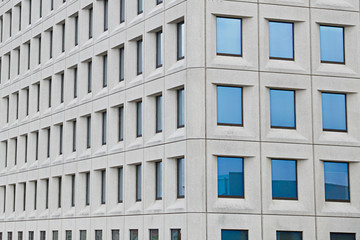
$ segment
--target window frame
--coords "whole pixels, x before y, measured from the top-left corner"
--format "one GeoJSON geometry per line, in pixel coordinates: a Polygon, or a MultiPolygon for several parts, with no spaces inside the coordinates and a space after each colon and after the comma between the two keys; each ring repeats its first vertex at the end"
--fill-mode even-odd
{"type": "Polygon", "coordinates": [[[185,88],[183,87],[179,89],[178,88],[176,96],[177,98],[176,104],[177,104],[176,108],[177,122],[177,128],[184,128],[185,126],[185,111],[186,113],[185,104],[185,88]],[[183,92],[183,94],[182,101],[180,101],[181,92],[183,92]],[[180,115],[182,115],[183,123],[182,125],[180,119],[181,121],[180,115]],[[183,108],[183,112],[182,110],[183,108]]]}
{"type": "Polygon", "coordinates": [[[336,92],[322,91],[320,92],[321,96],[321,113],[322,127],[322,131],[325,132],[348,132],[348,111],[347,94],[349,93],[340,92],[336,92]],[[345,97],[345,120],[346,128],[345,130],[337,129],[328,129],[324,128],[323,123],[323,100],[322,95],[323,93],[328,94],[333,94],[344,95],[345,97]]]}
{"type": "Polygon", "coordinates": [[[104,145],[108,144],[107,143],[107,111],[104,111],[100,114],[102,114],[102,140],[101,144],[104,145]]]}
{"type": "Polygon", "coordinates": [[[247,234],[247,239],[245,240],[248,240],[249,236],[249,230],[247,229],[229,229],[225,228],[227,229],[221,229],[220,233],[221,231],[221,237],[222,235],[222,231],[235,231],[246,232],[247,234]]]}
{"type": "Polygon", "coordinates": [[[276,240],[277,240],[277,235],[279,231],[279,233],[282,232],[296,233],[300,233],[301,237],[302,240],[303,238],[303,231],[298,231],[284,230],[277,230],[276,233],[276,240]]]}
{"type": "Polygon", "coordinates": [[[156,35],[156,58],[155,60],[156,64],[156,68],[161,68],[163,65],[163,33],[162,29],[155,33],[156,35]]]}
{"type": "Polygon", "coordinates": [[[155,200],[162,200],[163,193],[162,190],[162,179],[163,175],[162,172],[162,161],[159,161],[155,162],[155,200]],[[159,173],[159,169],[160,167],[160,171],[159,173]]]}
{"type": "Polygon", "coordinates": [[[124,184],[123,179],[124,181],[124,175],[123,166],[117,168],[117,172],[118,176],[117,175],[118,185],[117,189],[118,191],[117,198],[117,202],[119,203],[123,203],[124,197],[124,184]]]}
{"type": "Polygon", "coordinates": [[[177,36],[176,34],[177,40],[177,61],[181,60],[185,58],[185,22],[186,21],[182,20],[177,23],[176,22],[176,26],[177,36]],[[183,53],[182,54],[182,55],[179,54],[183,53]],[[181,48],[181,52],[180,50],[181,48]]]}
{"type": "Polygon", "coordinates": [[[143,113],[142,100],[136,102],[136,138],[141,137],[142,137],[143,129],[143,113]]]}
{"type": "Polygon", "coordinates": [[[319,37],[320,45],[319,43],[320,53],[320,63],[336,64],[340,64],[344,65],[346,64],[345,41],[345,26],[334,25],[320,24],[319,25],[319,37]],[[322,26],[327,27],[332,27],[341,28],[343,29],[342,33],[343,41],[343,56],[344,60],[343,62],[329,61],[325,61],[321,60],[321,32],[320,30],[322,26]]]}
{"type": "Polygon", "coordinates": [[[280,60],[291,61],[295,61],[295,27],[295,22],[287,21],[286,21],[268,20],[269,34],[269,59],[274,60],[280,60]],[[288,58],[274,57],[270,57],[270,22],[281,23],[282,23],[292,24],[292,52],[293,58],[288,58]]]}
{"type": "Polygon", "coordinates": [[[351,185],[350,178],[350,162],[332,161],[323,161],[324,179],[324,196],[325,202],[335,202],[350,203],[351,201],[351,188],[350,183],[351,185]],[[325,163],[346,163],[347,165],[347,172],[348,190],[348,200],[334,199],[326,199],[326,192],[325,185],[326,187],[325,176],[325,163]]]}
{"type": "Polygon", "coordinates": [[[216,85],[216,112],[217,116],[216,118],[217,126],[232,126],[243,127],[244,125],[244,87],[242,86],[224,85],[216,85]],[[231,123],[219,123],[218,118],[218,87],[223,87],[240,88],[241,90],[241,113],[242,117],[241,122],[242,122],[241,124],[231,123]]]}
{"type": "Polygon", "coordinates": [[[181,228],[173,228],[175,229],[170,229],[170,234],[171,240],[173,240],[172,236],[174,231],[178,232],[179,240],[181,240],[181,228]]]}
{"type": "Polygon", "coordinates": [[[161,94],[155,97],[155,129],[155,133],[161,133],[163,130],[163,123],[162,119],[163,111],[163,98],[161,94]]]}
{"type": "Polygon", "coordinates": [[[137,41],[136,40],[137,48],[137,55],[136,62],[137,60],[136,71],[137,75],[139,75],[143,74],[143,40],[142,38],[137,41]]]}
{"type": "Polygon", "coordinates": [[[269,100],[270,106],[270,128],[277,129],[296,129],[297,124],[296,117],[297,119],[296,112],[296,91],[298,90],[286,89],[270,88],[269,90],[269,94],[270,102],[269,100]],[[294,93],[293,96],[294,94],[294,127],[276,126],[272,126],[271,121],[271,92],[272,90],[281,91],[290,91],[294,93]]]}
{"type": "Polygon", "coordinates": [[[176,174],[177,182],[176,180],[177,185],[176,190],[177,188],[177,198],[180,199],[184,199],[185,197],[185,185],[186,179],[185,172],[185,157],[180,157],[176,159],[176,174]],[[183,181],[179,181],[181,180],[180,167],[181,162],[183,162],[183,167],[182,165],[183,173],[183,177],[184,175],[183,181]],[[181,192],[180,186],[180,182],[184,183],[183,184],[183,194],[180,194],[181,192]]]}
{"type": "Polygon", "coordinates": [[[135,165],[136,169],[136,177],[135,175],[136,180],[135,185],[136,183],[136,189],[135,193],[136,197],[136,202],[141,202],[142,200],[142,163],[135,165]]]}
{"type": "Polygon", "coordinates": [[[330,232],[330,240],[332,240],[332,234],[337,234],[338,235],[342,234],[346,235],[350,235],[354,236],[354,240],[356,240],[356,233],[352,232],[330,232]]]}
{"type": "MultiPolygon", "coordinates": [[[[273,178],[272,173],[272,162],[273,160],[288,161],[294,161],[295,163],[296,182],[296,198],[282,197],[273,197],[273,192],[272,192],[272,200],[295,200],[295,201],[299,200],[298,177],[298,161],[297,159],[293,159],[277,158],[271,158],[271,185],[272,186],[273,178]]],[[[271,187],[271,191],[274,191],[273,190],[273,188],[271,187]]]]}
{"type": "MultiPolygon", "coordinates": [[[[240,25],[241,29],[240,33],[241,49],[241,54],[232,54],[222,53],[218,53],[217,48],[217,36],[216,39],[216,55],[219,56],[226,56],[239,57],[243,57],[243,18],[239,17],[220,16],[218,16],[218,15],[214,17],[216,17],[216,20],[217,22],[217,18],[221,18],[236,19],[240,20],[240,25]]],[[[216,26],[216,35],[218,29],[217,24],[215,24],[216,26]]]]}
{"type": "Polygon", "coordinates": [[[106,203],[106,170],[104,169],[102,170],[101,171],[101,185],[100,189],[101,194],[100,199],[101,197],[101,203],[100,201],[101,205],[107,204],[106,203]]]}

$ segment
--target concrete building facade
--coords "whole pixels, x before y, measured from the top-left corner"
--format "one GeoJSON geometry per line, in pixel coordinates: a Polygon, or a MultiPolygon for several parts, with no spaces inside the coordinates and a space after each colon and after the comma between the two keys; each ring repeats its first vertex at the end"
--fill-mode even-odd
{"type": "Polygon", "coordinates": [[[360,94],[359,28],[360,4],[357,0],[64,0],[2,0],[0,6],[0,239],[67,239],[122,239],[221,240],[234,239],[266,240],[297,239],[331,240],[342,239],[360,240],[360,94]],[[293,97],[276,99],[278,91],[293,97]],[[276,167],[285,163],[292,167],[276,171],[276,167]],[[291,28],[291,37],[280,35],[291,28]],[[227,159],[236,165],[223,165],[227,159]],[[289,119],[289,126],[282,120],[289,119]]]}

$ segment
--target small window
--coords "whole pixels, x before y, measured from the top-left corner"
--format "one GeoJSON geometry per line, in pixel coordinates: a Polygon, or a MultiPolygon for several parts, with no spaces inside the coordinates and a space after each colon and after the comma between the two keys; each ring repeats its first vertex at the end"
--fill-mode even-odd
{"type": "Polygon", "coordinates": [[[125,20],[125,0],[120,0],[120,23],[123,23],[125,20]]]}
{"type": "Polygon", "coordinates": [[[346,101],[346,94],[328,93],[323,92],[321,95],[322,95],[322,112],[323,130],[326,131],[347,131],[347,124],[346,101]]]}
{"type": "Polygon", "coordinates": [[[118,168],[118,203],[122,203],[123,201],[123,167],[119,167],[121,168],[118,168]]]}
{"type": "Polygon", "coordinates": [[[325,200],[328,201],[346,201],[346,202],[350,201],[349,178],[349,163],[341,162],[324,162],[324,171],[325,193],[325,200]]]}
{"type": "Polygon", "coordinates": [[[121,47],[119,50],[119,80],[120,82],[124,80],[125,72],[125,60],[124,51],[124,47],[121,47]]]}
{"type": "Polygon", "coordinates": [[[180,89],[178,90],[177,91],[177,128],[181,128],[185,126],[185,108],[184,89],[180,89]]]}
{"type": "Polygon", "coordinates": [[[77,94],[78,88],[77,90],[78,86],[77,88],[78,82],[78,69],[76,66],[74,69],[74,78],[73,82],[74,80],[73,85],[74,83],[73,89],[74,87],[73,92],[73,97],[76,98],[77,98],[77,94]]]}
{"type": "Polygon", "coordinates": [[[218,197],[225,197],[244,198],[244,163],[243,158],[227,157],[218,157],[218,197]]]}
{"type": "Polygon", "coordinates": [[[243,104],[242,87],[235,87],[217,86],[217,121],[218,125],[234,125],[243,126],[243,104]]]}
{"type": "Polygon", "coordinates": [[[87,172],[85,177],[86,177],[85,193],[85,205],[88,206],[90,205],[90,172],[87,172]]]}
{"type": "Polygon", "coordinates": [[[51,137],[51,131],[50,127],[46,130],[47,132],[47,158],[51,157],[50,156],[50,151],[51,137]]]}
{"type": "MultiPolygon", "coordinates": [[[[8,232],[7,234],[8,238],[8,240],[12,240],[13,238],[12,239],[12,235],[13,237],[12,232],[8,232]]],[[[42,239],[41,238],[41,240],[42,240],[42,239]]]]}
{"type": "Polygon", "coordinates": [[[106,202],[106,170],[102,170],[101,173],[101,204],[105,204],[106,202]]]}
{"type": "Polygon", "coordinates": [[[34,240],[34,232],[33,231],[29,231],[29,240],[34,240]]]}
{"type": "Polygon", "coordinates": [[[248,231],[246,230],[226,230],[222,229],[221,232],[221,240],[247,240],[248,238],[248,231]]]}
{"type": "Polygon", "coordinates": [[[150,229],[149,232],[150,235],[149,240],[158,240],[159,238],[159,230],[157,229],[150,229]]]}
{"type": "Polygon", "coordinates": [[[63,153],[63,124],[60,124],[59,127],[59,155],[62,155],[63,153]]]}
{"type": "Polygon", "coordinates": [[[87,148],[88,150],[91,146],[91,116],[88,116],[87,119],[87,148]]]}
{"type": "Polygon", "coordinates": [[[45,240],[46,238],[46,232],[44,231],[40,231],[40,240],[45,240]]]}
{"type": "Polygon", "coordinates": [[[78,22],[79,18],[77,15],[75,18],[75,46],[79,45],[78,44],[78,22]]]}
{"type": "Polygon", "coordinates": [[[61,204],[62,192],[62,177],[60,177],[62,176],[58,177],[58,208],[61,208],[61,204]]]}
{"type": "Polygon", "coordinates": [[[295,128],[296,124],[295,123],[295,91],[289,90],[280,90],[270,89],[270,120],[272,128],[295,128]]]}
{"type": "Polygon", "coordinates": [[[112,236],[111,240],[120,240],[120,231],[118,230],[113,230],[115,229],[111,230],[112,234],[112,236]]]}
{"type": "Polygon", "coordinates": [[[270,59],[277,59],[294,60],[294,34],[293,27],[294,27],[293,23],[279,22],[275,22],[269,21],[269,55],[270,59]]]}
{"type": "Polygon", "coordinates": [[[177,159],[177,197],[180,198],[184,198],[185,196],[185,162],[184,158],[181,158],[177,159]]]}
{"type": "Polygon", "coordinates": [[[157,5],[162,3],[164,1],[162,0],[156,0],[156,3],[157,5]]]}
{"type": "Polygon", "coordinates": [[[171,240],[181,240],[181,229],[171,229],[171,240]]]}
{"type": "Polygon", "coordinates": [[[93,36],[93,9],[92,7],[88,9],[89,13],[89,28],[88,37],[90,40],[93,36]]]}
{"type": "Polygon", "coordinates": [[[156,190],[156,200],[161,200],[162,198],[162,162],[160,161],[161,162],[156,162],[155,165],[156,170],[155,174],[156,176],[155,180],[156,190]]]}
{"type": "Polygon", "coordinates": [[[102,145],[106,145],[107,135],[107,112],[105,111],[106,112],[102,112],[102,145]]]}
{"type": "Polygon", "coordinates": [[[95,240],[102,240],[102,230],[95,230],[95,240]]]}
{"type": "Polygon", "coordinates": [[[277,231],[276,234],[276,240],[302,240],[302,232],[288,231],[277,231]]]}
{"type": "Polygon", "coordinates": [[[107,31],[108,29],[108,17],[109,19],[108,12],[108,0],[104,0],[104,31],[107,31]]]}
{"type": "Polygon", "coordinates": [[[223,55],[242,56],[242,19],[231,18],[217,17],[216,28],[217,40],[216,38],[217,44],[216,42],[217,48],[217,55],[223,55]]]}
{"type": "MultiPolygon", "coordinates": [[[[18,231],[17,235],[18,233],[18,240],[23,240],[23,232],[22,231],[18,231]]],[[[1,238],[0,237],[0,239],[1,239],[1,238]]]]}
{"type": "Polygon", "coordinates": [[[297,164],[296,160],[285,160],[271,159],[271,165],[272,171],[271,169],[272,179],[272,199],[297,199],[297,164]]]}
{"type": "Polygon", "coordinates": [[[62,52],[65,52],[65,24],[64,22],[61,26],[62,28],[62,52]]]}
{"type": "Polygon", "coordinates": [[[87,231],[85,230],[80,230],[80,240],[86,240],[87,231]]]}
{"type": "Polygon", "coordinates": [[[162,54],[162,30],[156,33],[156,68],[162,67],[163,63],[162,54]]]}
{"type": "Polygon", "coordinates": [[[73,134],[72,139],[72,151],[75,152],[76,150],[76,121],[73,121],[72,124],[72,129],[73,127],[72,132],[72,136],[73,134]]]}
{"type": "Polygon", "coordinates": [[[38,83],[37,85],[36,83],[37,91],[37,112],[41,111],[40,110],[40,83],[38,83]]]}
{"type": "Polygon", "coordinates": [[[137,75],[143,74],[142,73],[143,69],[142,68],[142,45],[143,41],[142,39],[137,41],[137,75]]]}
{"type": "Polygon", "coordinates": [[[136,135],[137,137],[141,137],[142,135],[142,101],[140,101],[136,103],[136,114],[137,112],[136,119],[136,135]]]}
{"type": "Polygon", "coordinates": [[[141,201],[142,199],[142,165],[140,164],[138,165],[136,165],[136,201],[141,201]]]}
{"type": "Polygon", "coordinates": [[[138,240],[138,230],[136,229],[130,229],[130,240],[138,240]]]}
{"type": "Polygon", "coordinates": [[[72,240],[72,231],[70,230],[66,230],[65,233],[65,240],[72,240]]]}
{"type": "Polygon", "coordinates": [[[118,110],[119,114],[118,119],[118,141],[123,141],[124,137],[124,108],[122,105],[118,110]]]}
{"type": "Polygon", "coordinates": [[[52,240],[58,240],[58,232],[59,231],[56,230],[52,231],[52,240]]]}
{"type": "Polygon", "coordinates": [[[87,63],[88,67],[88,78],[87,89],[88,93],[91,93],[92,91],[92,61],[91,61],[87,63]]]}
{"type": "Polygon", "coordinates": [[[64,76],[63,72],[60,76],[60,103],[63,103],[64,101],[64,76]]]}
{"type": "Polygon", "coordinates": [[[105,55],[103,57],[103,88],[107,87],[108,70],[108,57],[109,56],[105,55]]]}
{"type": "Polygon", "coordinates": [[[160,96],[156,96],[156,133],[162,132],[162,95],[158,95],[160,96]]]}
{"type": "Polygon", "coordinates": [[[356,236],[355,233],[330,233],[330,240],[356,240],[356,236]]]}
{"type": "Polygon", "coordinates": [[[75,198],[76,188],[75,190],[76,186],[75,175],[71,175],[71,207],[74,207],[75,205],[75,198]]]}
{"type": "Polygon", "coordinates": [[[184,29],[184,21],[177,23],[177,60],[180,60],[184,58],[185,56],[185,46],[184,29]]]}
{"type": "Polygon", "coordinates": [[[344,37],[344,28],[342,27],[328,26],[320,26],[320,46],[321,58],[321,62],[326,63],[345,63],[344,37]]]}
{"type": "Polygon", "coordinates": [[[138,14],[144,13],[143,12],[143,0],[137,0],[137,10],[138,14]]]}

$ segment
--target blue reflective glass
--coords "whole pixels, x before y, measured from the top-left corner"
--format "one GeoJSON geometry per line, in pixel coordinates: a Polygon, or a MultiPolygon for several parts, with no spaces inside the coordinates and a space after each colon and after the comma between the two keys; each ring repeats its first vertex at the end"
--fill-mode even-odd
{"type": "Polygon", "coordinates": [[[270,111],[271,127],[282,127],[295,128],[295,91],[287,90],[270,90],[270,111]]]}
{"type": "Polygon", "coordinates": [[[336,201],[350,201],[349,190],[349,182],[348,167],[348,163],[332,162],[324,162],[325,194],[325,200],[336,201]]]}
{"type": "Polygon", "coordinates": [[[272,198],[282,198],[297,199],[297,179],[296,160],[271,160],[272,170],[272,198]]]}
{"type": "Polygon", "coordinates": [[[342,27],[324,26],[320,26],[320,41],[321,61],[324,62],[331,62],[344,63],[345,59],[344,58],[344,33],[343,35],[344,28],[342,27]]]}
{"type": "Polygon", "coordinates": [[[277,231],[276,234],[276,239],[279,240],[302,240],[302,232],[298,232],[282,231],[277,231]]]}
{"type": "Polygon", "coordinates": [[[355,233],[330,233],[330,240],[355,240],[355,233]]]}
{"type": "Polygon", "coordinates": [[[293,38],[293,23],[277,22],[269,22],[269,57],[272,58],[294,59],[293,38]]]}
{"type": "Polygon", "coordinates": [[[246,230],[221,230],[221,240],[247,240],[248,238],[248,231],[246,230]]]}
{"type": "Polygon", "coordinates": [[[218,157],[218,196],[244,197],[244,179],[243,162],[243,158],[223,157],[218,157]]]}
{"type": "Polygon", "coordinates": [[[241,38],[241,19],[240,19],[217,17],[217,53],[220,54],[242,55],[241,38]]]}
{"type": "Polygon", "coordinates": [[[334,130],[345,131],[347,130],[346,109],[346,95],[344,94],[326,93],[322,93],[322,112],[323,130],[334,130]]]}
{"type": "Polygon", "coordinates": [[[231,87],[217,86],[217,120],[218,124],[230,124],[241,125],[243,124],[242,107],[242,88],[236,87],[231,87]]]}

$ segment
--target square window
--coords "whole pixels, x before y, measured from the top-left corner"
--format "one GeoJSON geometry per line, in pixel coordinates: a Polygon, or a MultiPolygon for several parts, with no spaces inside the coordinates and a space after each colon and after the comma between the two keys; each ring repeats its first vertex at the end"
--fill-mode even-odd
{"type": "Polygon", "coordinates": [[[297,199],[297,164],[295,160],[281,160],[274,159],[271,160],[272,176],[272,199],[297,199]]]}
{"type": "Polygon", "coordinates": [[[181,229],[171,229],[171,240],[181,240],[181,229]]]}
{"type": "Polygon", "coordinates": [[[151,240],[158,240],[159,238],[159,230],[157,229],[151,229],[149,230],[150,236],[149,240],[150,239],[151,240]]]}
{"type": "Polygon", "coordinates": [[[357,239],[355,237],[355,233],[330,233],[330,240],[353,240],[357,239]]]}
{"type": "Polygon", "coordinates": [[[342,27],[328,26],[320,26],[320,46],[321,58],[321,62],[328,63],[345,63],[344,39],[344,28],[342,27]]]}
{"type": "Polygon", "coordinates": [[[346,96],[345,94],[329,93],[322,93],[322,112],[323,130],[326,131],[347,131],[347,129],[346,96]]]}
{"type": "Polygon", "coordinates": [[[136,229],[130,229],[130,240],[138,240],[138,230],[136,229]]]}
{"type": "Polygon", "coordinates": [[[325,201],[350,201],[349,182],[349,171],[348,167],[349,167],[348,163],[334,162],[324,162],[324,170],[325,192],[325,201]]]}
{"type": "Polygon", "coordinates": [[[302,232],[285,231],[277,231],[276,234],[276,239],[279,240],[302,240],[302,232]]]}
{"type": "Polygon", "coordinates": [[[279,22],[273,22],[269,21],[269,55],[270,59],[277,59],[294,60],[294,38],[293,23],[279,22]]]}
{"type": "Polygon", "coordinates": [[[272,128],[295,128],[296,124],[295,115],[295,91],[289,90],[280,90],[270,89],[270,120],[272,128]]]}
{"type": "Polygon", "coordinates": [[[227,55],[242,56],[242,38],[241,34],[242,28],[242,23],[241,19],[231,18],[217,17],[217,54],[220,55],[227,55]]]}
{"type": "Polygon", "coordinates": [[[217,86],[217,123],[220,125],[238,125],[243,126],[243,115],[242,111],[243,107],[242,100],[243,102],[242,91],[242,87],[233,87],[217,86]]]}
{"type": "Polygon", "coordinates": [[[243,158],[227,157],[218,157],[218,197],[235,197],[244,198],[244,177],[243,158]]]}
{"type": "Polygon", "coordinates": [[[248,231],[246,230],[223,230],[222,228],[221,233],[221,240],[247,240],[248,238],[248,231]]]}

